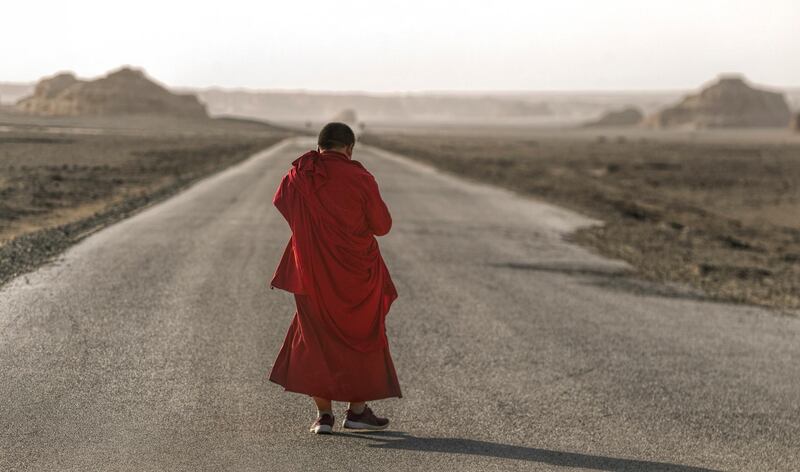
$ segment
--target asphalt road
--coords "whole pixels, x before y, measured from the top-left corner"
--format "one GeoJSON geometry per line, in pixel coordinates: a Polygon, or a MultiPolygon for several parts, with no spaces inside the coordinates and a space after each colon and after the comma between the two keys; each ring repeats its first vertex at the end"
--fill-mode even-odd
{"type": "MultiPolygon", "coordinates": [[[[624,264],[603,259],[564,240],[564,233],[590,221],[578,215],[506,192],[449,177],[396,156],[362,147],[355,154],[376,176],[395,219],[394,229],[379,242],[400,293],[387,321],[392,350],[405,398],[373,403],[375,410],[392,418],[394,428],[383,434],[337,434],[322,438],[306,432],[315,415],[309,399],[286,392],[266,379],[294,311],[291,295],[266,286],[290,232],[271,202],[272,193],[291,160],[312,144],[294,140],[267,151],[129,219],[98,232],[69,250],[61,259],[0,288],[0,470],[85,471],[363,470],[376,471],[598,470],[665,471],[735,470],[750,471],[798,470],[800,455],[800,319],[760,309],[709,302],[687,291],[639,282],[627,276],[624,264]]],[[[340,421],[344,407],[335,407],[340,421]]]]}

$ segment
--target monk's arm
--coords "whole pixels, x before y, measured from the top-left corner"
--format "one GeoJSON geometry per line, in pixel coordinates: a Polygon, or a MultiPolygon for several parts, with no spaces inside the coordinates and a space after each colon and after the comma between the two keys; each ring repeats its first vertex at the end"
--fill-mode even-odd
{"type": "Polygon", "coordinates": [[[382,236],[386,234],[390,231],[392,224],[392,219],[388,209],[380,194],[377,183],[373,176],[369,175],[367,179],[367,196],[365,208],[367,222],[372,233],[377,236],[382,236]]]}
{"type": "Polygon", "coordinates": [[[289,198],[288,194],[289,192],[289,175],[284,176],[284,177],[279,185],[273,198],[273,204],[281,213],[289,224],[291,226],[292,223],[291,218],[291,209],[288,202],[289,198]]]}

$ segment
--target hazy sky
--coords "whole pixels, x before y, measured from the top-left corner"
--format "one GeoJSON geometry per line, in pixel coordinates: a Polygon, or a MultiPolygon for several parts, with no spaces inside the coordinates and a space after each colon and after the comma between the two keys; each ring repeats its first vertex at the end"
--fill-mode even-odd
{"type": "Polygon", "coordinates": [[[405,91],[438,90],[597,90],[693,88],[723,72],[742,72],[755,83],[779,86],[800,86],[800,0],[668,0],[518,0],[435,0],[369,1],[339,0],[223,1],[3,0],[0,4],[0,81],[31,81],[60,70],[74,70],[81,77],[91,77],[126,63],[142,67],[152,76],[169,85],[330,90],[405,91]]]}

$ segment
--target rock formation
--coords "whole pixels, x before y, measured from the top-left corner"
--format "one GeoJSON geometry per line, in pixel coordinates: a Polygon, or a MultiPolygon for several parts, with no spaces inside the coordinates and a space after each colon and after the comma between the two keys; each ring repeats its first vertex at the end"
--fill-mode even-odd
{"type": "Polygon", "coordinates": [[[644,116],[640,110],[634,107],[627,107],[623,109],[608,111],[598,119],[594,121],[586,123],[584,126],[589,127],[607,127],[632,126],[640,124],[643,120],[644,116]]]}
{"type": "Polygon", "coordinates": [[[645,124],[651,127],[661,128],[678,127],[703,128],[770,127],[786,127],[790,120],[790,111],[783,94],[754,88],[747,84],[743,78],[738,76],[722,76],[717,81],[696,94],[687,96],[677,105],[665,109],[649,117],[645,124]]]}
{"type": "Polygon", "coordinates": [[[357,123],[357,115],[355,109],[344,109],[335,115],[332,119],[332,121],[340,122],[348,124],[353,125],[357,123]]]}
{"type": "Polygon", "coordinates": [[[72,73],[62,73],[50,78],[41,80],[37,85],[34,94],[17,102],[17,108],[27,113],[54,116],[152,114],[199,118],[207,117],[205,106],[193,95],[175,94],[146,77],[142,71],[126,67],[113,72],[104,77],[90,81],[79,80],[72,73]]]}
{"type": "Polygon", "coordinates": [[[797,132],[800,132],[800,112],[798,112],[794,114],[791,125],[791,129],[792,129],[797,132]]]}

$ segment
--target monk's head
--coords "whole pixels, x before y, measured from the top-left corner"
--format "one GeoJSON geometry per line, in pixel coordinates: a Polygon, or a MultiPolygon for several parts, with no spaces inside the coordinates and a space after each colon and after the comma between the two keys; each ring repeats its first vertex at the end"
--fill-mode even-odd
{"type": "Polygon", "coordinates": [[[318,138],[318,147],[319,151],[335,151],[343,153],[351,157],[355,142],[355,134],[349,126],[343,123],[337,122],[332,122],[325,125],[320,132],[318,138]]]}

